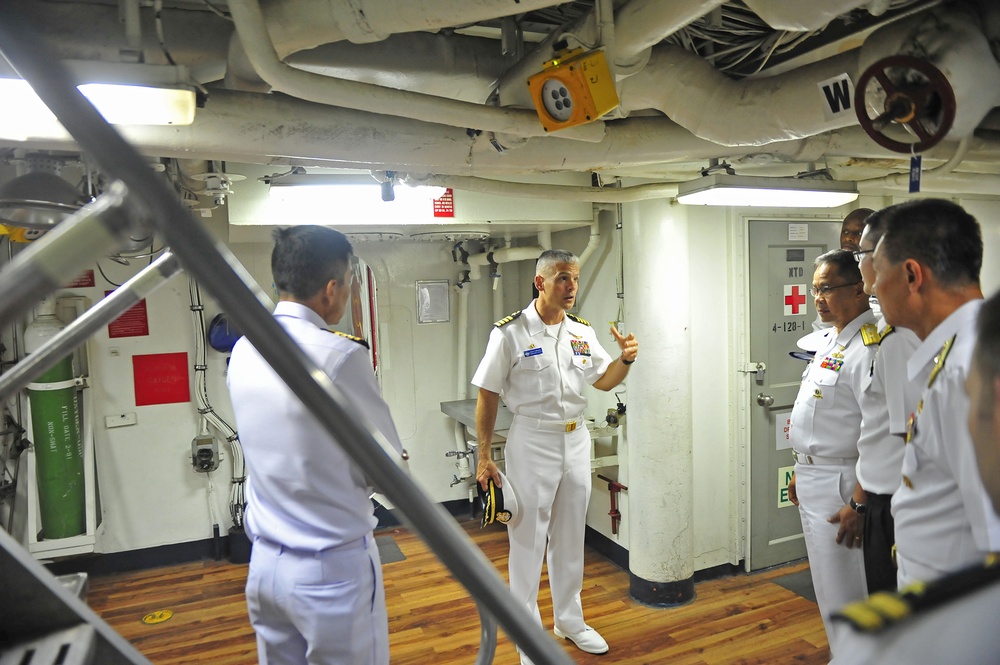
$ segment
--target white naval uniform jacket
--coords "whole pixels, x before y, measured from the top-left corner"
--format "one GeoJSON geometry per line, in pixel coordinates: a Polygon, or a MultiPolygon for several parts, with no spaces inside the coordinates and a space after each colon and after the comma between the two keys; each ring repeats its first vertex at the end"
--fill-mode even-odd
{"type": "Polygon", "coordinates": [[[871,494],[890,495],[900,486],[904,438],[909,414],[915,409],[923,386],[908,380],[906,363],[920,343],[915,333],[905,328],[890,328],[880,320],[879,342],[869,371],[862,374],[861,415],[861,433],[858,446],[857,478],[862,487],[871,494]]]}
{"type": "MultiPolygon", "coordinates": [[[[251,537],[259,537],[296,550],[318,552],[354,541],[370,533],[377,523],[369,496],[371,491],[363,474],[244,336],[235,344],[229,366],[227,380],[248,468],[246,530],[251,537]]],[[[380,393],[366,348],[348,337],[332,333],[318,314],[304,305],[282,300],[273,311],[275,319],[313,362],[340,388],[353,410],[381,431],[392,447],[401,452],[402,446],[388,408],[380,393]]]]}
{"type": "Polygon", "coordinates": [[[613,360],[601,345],[593,328],[584,322],[565,316],[555,338],[548,332],[537,311],[534,299],[523,311],[497,323],[491,332],[484,356],[472,380],[472,385],[500,394],[511,413],[519,416],[548,421],[568,420],[582,416],[587,404],[583,389],[598,380],[607,370],[613,360]]]}
{"type": "Polygon", "coordinates": [[[933,330],[914,353],[908,364],[909,377],[929,376],[910,426],[902,465],[903,483],[893,497],[892,506],[900,571],[905,572],[909,563],[920,579],[926,581],[980,561],[991,551],[1000,550],[1000,520],[990,505],[978,471],[975,453],[967,423],[969,403],[964,387],[976,341],[975,322],[983,300],[975,300],[961,306],[933,330]]]}
{"type": "Polygon", "coordinates": [[[862,325],[876,322],[870,309],[851,321],[838,335],[834,328],[827,333],[827,340],[804,370],[801,386],[792,409],[790,435],[793,449],[797,452],[816,456],[854,459],[858,457],[857,445],[860,433],[861,414],[858,397],[861,393],[862,376],[870,370],[873,351],[864,345],[860,332],[862,325]]]}

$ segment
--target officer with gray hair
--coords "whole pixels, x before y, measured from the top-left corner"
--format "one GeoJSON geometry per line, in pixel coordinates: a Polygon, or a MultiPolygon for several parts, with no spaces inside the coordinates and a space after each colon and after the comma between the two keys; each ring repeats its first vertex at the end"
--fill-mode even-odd
{"type": "MultiPolygon", "coordinates": [[[[577,296],[580,273],[578,257],[565,250],[546,250],[537,261],[534,285],[539,295],[527,307],[497,322],[489,337],[486,352],[471,382],[479,388],[475,423],[479,442],[478,481],[485,490],[491,481],[498,487],[504,484],[490,453],[500,395],[514,416],[505,447],[506,473],[517,500],[518,512],[507,524],[510,545],[509,572],[511,594],[541,623],[537,597],[543,560],[547,560],[554,615],[555,636],[568,639],[583,651],[600,655],[610,648],[599,632],[585,623],[580,595],[583,577],[586,516],[591,490],[590,437],[583,415],[588,403],[583,391],[588,384],[606,392],[623,382],[637,356],[638,344],[633,335],[622,336],[613,325],[610,330],[621,352],[613,359],[602,346],[589,322],[569,312],[577,296]]],[[[521,663],[529,662],[522,653],[521,663]]]]}

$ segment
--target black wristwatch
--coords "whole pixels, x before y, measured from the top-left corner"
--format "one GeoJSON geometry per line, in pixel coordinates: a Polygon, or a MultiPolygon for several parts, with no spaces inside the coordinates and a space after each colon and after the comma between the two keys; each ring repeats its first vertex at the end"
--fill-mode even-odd
{"type": "Polygon", "coordinates": [[[866,513],[866,504],[862,503],[857,503],[852,497],[849,502],[850,507],[858,513],[856,514],[863,515],[866,513]]]}

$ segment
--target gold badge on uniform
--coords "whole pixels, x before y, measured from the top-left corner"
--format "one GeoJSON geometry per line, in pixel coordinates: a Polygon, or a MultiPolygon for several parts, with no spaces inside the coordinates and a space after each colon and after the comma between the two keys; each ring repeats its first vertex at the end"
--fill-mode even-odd
{"type": "Polygon", "coordinates": [[[821,390],[817,388],[814,392],[813,394],[813,398],[818,399],[822,399],[823,395],[821,390]]]}

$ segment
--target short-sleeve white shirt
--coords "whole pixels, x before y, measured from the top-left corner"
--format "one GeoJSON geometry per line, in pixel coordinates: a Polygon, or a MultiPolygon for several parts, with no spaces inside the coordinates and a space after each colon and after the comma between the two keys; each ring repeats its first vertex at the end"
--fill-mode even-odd
{"type": "Polygon", "coordinates": [[[862,375],[870,370],[871,349],[863,344],[860,332],[862,325],[875,322],[874,314],[867,310],[852,321],[838,334],[832,328],[826,338],[826,342],[816,353],[804,372],[799,392],[792,408],[790,435],[792,447],[797,452],[826,457],[855,458],[859,455],[857,446],[860,430],[861,413],[858,398],[861,392],[862,375]]]}
{"type": "Polygon", "coordinates": [[[893,493],[900,484],[906,422],[919,401],[920,385],[908,379],[906,363],[921,342],[912,330],[895,328],[885,335],[885,323],[881,320],[879,332],[884,335],[879,343],[869,372],[862,377],[861,412],[861,433],[858,442],[859,459],[857,466],[858,481],[865,490],[875,494],[888,495],[893,493]]]}
{"type": "Polygon", "coordinates": [[[549,331],[537,312],[534,299],[517,317],[492,329],[483,357],[472,379],[472,385],[500,394],[511,413],[530,418],[555,421],[572,419],[582,415],[587,405],[583,390],[604,375],[613,360],[601,345],[593,327],[565,316],[555,335],[549,331]]]}
{"type": "MultiPolygon", "coordinates": [[[[320,551],[356,540],[370,532],[376,524],[364,474],[265,361],[245,336],[235,344],[229,365],[227,381],[248,469],[246,525],[247,533],[297,550],[320,551]]],[[[297,303],[281,301],[274,310],[274,318],[313,361],[339,386],[353,409],[376,427],[399,453],[402,447],[388,407],[380,395],[366,348],[355,341],[330,332],[321,317],[312,310],[297,303]]]]}
{"type": "Polygon", "coordinates": [[[964,387],[975,343],[975,321],[983,300],[974,300],[962,306],[936,327],[915,352],[908,364],[909,377],[930,376],[945,343],[954,338],[944,362],[922,394],[911,428],[910,441],[904,446],[903,481],[892,500],[898,556],[942,575],[979,561],[990,551],[1000,549],[1000,521],[990,504],[981,480],[967,422],[969,403],[964,387]]]}

